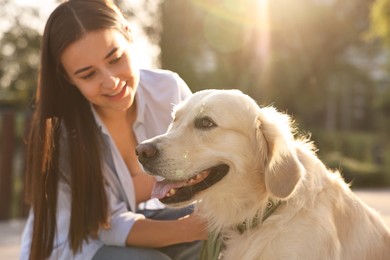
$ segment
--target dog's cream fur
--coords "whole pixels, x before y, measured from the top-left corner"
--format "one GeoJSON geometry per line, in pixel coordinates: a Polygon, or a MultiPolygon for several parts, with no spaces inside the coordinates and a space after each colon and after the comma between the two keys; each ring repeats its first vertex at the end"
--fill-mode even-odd
{"type": "Polygon", "coordinates": [[[176,107],[174,113],[174,120],[166,134],[146,141],[157,146],[159,159],[155,161],[156,174],[168,179],[178,179],[189,178],[206,169],[217,164],[224,163],[230,166],[228,174],[218,183],[194,196],[197,201],[197,210],[208,222],[212,231],[221,233],[226,243],[223,259],[266,260],[291,259],[308,260],[317,259],[326,260],[381,260],[390,259],[390,235],[388,229],[378,214],[355,196],[338,172],[329,171],[317,157],[312,143],[307,140],[295,138],[290,117],[271,107],[260,108],[250,97],[237,90],[205,90],[196,93],[186,101],[176,107]],[[263,215],[268,199],[284,201],[265,221],[241,234],[233,228],[245,221],[249,224],[256,214],[263,215]],[[208,129],[195,128],[194,120],[206,116],[215,123],[215,127],[208,129]]]}

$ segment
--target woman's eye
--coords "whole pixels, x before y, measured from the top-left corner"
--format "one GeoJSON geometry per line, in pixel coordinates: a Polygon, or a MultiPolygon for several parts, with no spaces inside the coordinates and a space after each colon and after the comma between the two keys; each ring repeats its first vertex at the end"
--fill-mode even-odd
{"type": "Polygon", "coordinates": [[[203,117],[201,118],[197,118],[195,121],[195,127],[199,129],[205,129],[207,130],[213,128],[217,126],[211,118],[207,117],[203,117]]]}
{"type": "Polygon", "coordinates": [[[110,64],[115,64],[119,62],[121,60],[122,56],[120,56],[110,61],[110,64]]]}
{"type": "Polygon", "coordinates": [[[90,78],[95,75],[95,74],[94,70],[93,72],[91,72],[81,77],[82,79],[86,80],[90,78]]]}

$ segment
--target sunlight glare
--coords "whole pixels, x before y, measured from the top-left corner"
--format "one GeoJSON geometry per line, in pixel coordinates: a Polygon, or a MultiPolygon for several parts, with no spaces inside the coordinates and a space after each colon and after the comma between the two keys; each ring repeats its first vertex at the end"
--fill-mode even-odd
{"type": "Polygon", "coordinates": [[[258,6],[259,12],[258,19],[257,23],[258,23],[259,36],[260,40],[259,39],[260,49],[259,47],[260,54],[262,58],[265,58],[269,52],[270,38],[269,31],[270,29],[268,7],[268,0],[258,0],[258,6]]]}
{"type": "Polygon", "coordinates": [[[258,0],[258,7],[257,32],[256,30],[257,36],[257,49],[253,51],[255,51],[257,60],[260,66],[259,66],[262,77],[261,78],[261,82],[263,86],[267,85],[268,77],[269,77],[271,46],[270,29],[269,4],[269,0],[258,0]]]}

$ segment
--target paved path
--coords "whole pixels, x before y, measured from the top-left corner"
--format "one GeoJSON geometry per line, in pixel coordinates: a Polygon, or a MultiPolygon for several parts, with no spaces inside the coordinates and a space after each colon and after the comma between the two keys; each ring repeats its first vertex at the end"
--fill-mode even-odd
{"type": "Polygon", "coordinates": [[[6,222],[0,222],[0,260],[13,260],[19,258],[19,250],[20,236],[22,232],[24,225],[24,220],[14,220],[6,222]]]}
{"type": "Polygon", "coordinates": [[[390,189],[385,189],[387,190],[363,190],[355,191],[356,194],[365,202],[370,206],[378,211],[383,217],[389,228],[390,226],[390,189]]]}
{"type": "MultiPolygon", "coordinates": [[[[24,220],[13,220],[6,222],[0,222],[0,260],[13,260],[19,258],[19,251],[20,235],[23,229],[24,220]]],[[[355,192],[359,197],[369,205],[380,212],[383,216],[385,220],[390,228],[390,189],[385,190],[360,190],[355,192]]]]}

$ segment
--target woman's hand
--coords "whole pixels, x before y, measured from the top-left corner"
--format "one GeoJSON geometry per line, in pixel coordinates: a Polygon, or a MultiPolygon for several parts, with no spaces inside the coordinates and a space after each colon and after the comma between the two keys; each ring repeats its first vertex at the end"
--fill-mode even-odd
{"type": "Polygon", "coordinates": [[[191,214],[177,220],[162,220],[140,219],[135,222],[127,237],[126,244],[130,246],[151,247],[155,248],[168,246],[180,243],[184,243],[199,240],[207,240],[207,223],[195,214],[191,214]]]}
{"type": "Polygon", "coordinates": [[[207,222],[201,218],[195,213],[190,214],[192,215],[188,215],[179,219],[178,221],[181,221],[185,230],[182,231],[188,233],[191,239],[194,240],[206,240],[208,236],[207,227],[207,222]]]}

